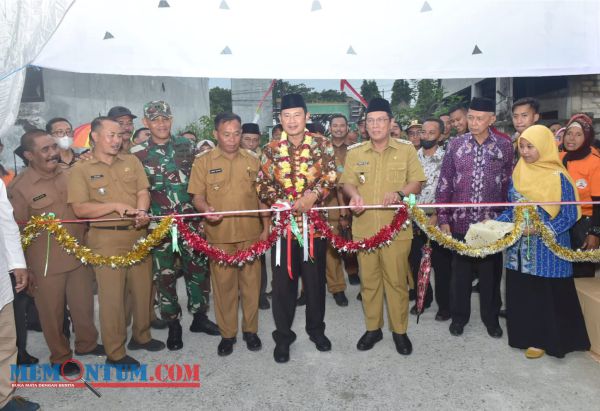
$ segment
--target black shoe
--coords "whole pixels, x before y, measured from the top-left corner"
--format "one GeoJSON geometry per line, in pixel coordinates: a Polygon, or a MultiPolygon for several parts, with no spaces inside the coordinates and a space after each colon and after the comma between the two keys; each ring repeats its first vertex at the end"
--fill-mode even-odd
{"type": "Polygon", "coordinates": [[[182,334],[182,328],[179,320],[174,320],[169,323],[169,329],[168,336],[166,344],[168,349],[172,351],[179,350],[183,348],[182,334]]]}
{"type": "Polygon", "coordinates": [[[259,309],[263,310],[267,310],[270,309],[270,304],[266,296],[264,295],[259,297],[259,309]]]}
{"type": "Polygon", "coordinates": [[[318,351],[325,352],[330,351],[331,349],[331,343],[329,339],[324,335],[320,335],[316,336],[310,336],[310,341],[312,341],[315,345],[318,351]]]}
{"type": "Polygon", "coordinates": [[[487,331],[490,337],[495,338],[501,338],[503,334],[503,332],[502,328],[498,325],[496,326],[487,327],[487,331]]]}
{"type": "Polygon", "coordinates": [[[205,313],[198,312],[194,314],[194,318],[192,323],[189,328],[191,332],[203,332],[209,335],[215,336],[220,335],[219,327],[207,317],[205,313]]]}
{"type": "Polygon", "coordinates": [[[289,344],[281,342],[278,343],[277,342],[273,354],[275,362],[280,363],[284,363],[288,362],[290,357],[289,354],[289,344]]]}
{"type": "Polygon", "coordinates": [[[144,350],[152,352],[160,351],[165,348],[165,344],[162,342],[151,338],[148,342],[144,343],[139,343],[135,341],[132,336],[130,341],[126,347],[130,350],[144,350]]]}
{"type": "Polygon", "coordinates": [[[333,297],[337,305],[343,307],[348,306],[348,300],[346,296],[345,295],[344,291],[342,291],[333,294],[333,297]]]}
{"type": "Polygon", "coordinates": [[[53,365],[58,365],[60,367],[61,375],[71,376],[80,375],[81,371],[81,369],[77,363],[71,361],[66,363],[60,364],[55,364],[53,365]]]}
{"type": "Polygon", "coordinates": [[[449,332],[450,330],[451,335],[455,336],[459,336],[463,334],[464,330],[464,325],[458,323],[452,322],[449,327],[449,332]]]}
{"type": "Polygon", "coordinates": [[[408,337],[406,333],[404,334],[399,334],[392,332],[393,339],[396,347],[397,352],[402,355],[410,355],[412,352],[412,344],[408,337]]]}
{"type": "Polygon", "coordinates": [[[306,305],[306,298],[304,292],[301,292],[300,296],[297,300],[296,306],[302,306],[306,305]]]}
{"type": "Polygon", "coordinates": [[[125,355],[125,356],[118,360],[112,360],[108,358],[106,359],[105,363],[107,364],[121,366],[125,366],[133,368],[138,368],[140,367],[140,363],[132,357],[128,356],[130,355],[125,355]]]}
{"type": "Polygon", "coordinates": [[[507,318],[507,314],[506,309],[501,309],[499,312],[499,317],[507,319],[505,318],[507,318]]]}
{"type": "Polygon", "coordinates": [[[383,336],[381,329],[377,329],[377,330],[365,332],[359,340],[357,344],[357,349],[361,351],[366,351],[372,349],[376,343],[382,340],[383,336]]]}
{"type": "Polygon", "coordinates": [[[243,332],[243,339],[246,343],[248,350],[253,351],[258,351],[262,348],[262,344],[260,339],[256,333],[243,332]]]}
{"type": "Polygon", "coordinates": [[[152,329],[158,329],[156,330],[165,329],[168,327],[169,323],[168,321],[156,318],[157,319],[152,320],[150,324],[152,329]]]}
{"type": "Polygon", "coordinates": [[[360,283],[360,278],[358,274],[354,274],[348,276],[349,283],[352,285],[359,285],[360,283]]]}
{"type": "Polygon", "coordinates": [[[23,397],[19,396],[13,396],[10,401],[9,400],[1,410],[4,411],[36,411],[41,409],[39,404],[28,400],[23,397]]]}
{"type": "Polygon", "coordinates": [[[360,292],[359,292],[356,298],[357,300],[362,301],[362,296],[360,292]]]}
{"type": "Polygon", "coordinates": [[[233,351],[233,346],[236,342],[237,341],[236,337],[232,337],[234,338],[222,338],[221,341],[218,346],[218,355],[221,356],[226,356],[230,355],[233,351]]]}
{"type": "Polygon", "coordinates": [[[83,353],[76,350],[75,354],[79,356],[88,356],[86,355],[94,356],[106,356],[106,353],[103,345],[101,344],[97,344],[97,346],[92,350],[88,352],[83,353]]]}
{"type": "Polygon", "coordinates": [[[438,321],[443,322],[449,320],[451,317],[449,311],[439,309],[435,317],[435,320],[438,321]]]}
{"type": "Polygon", "coordinates": [[[17,357],[17,365],[30,365],[39,363],[39,359],[35,357],[30,355],[27,351],[23,350],[24,351],[19,351],[17,357]]]}

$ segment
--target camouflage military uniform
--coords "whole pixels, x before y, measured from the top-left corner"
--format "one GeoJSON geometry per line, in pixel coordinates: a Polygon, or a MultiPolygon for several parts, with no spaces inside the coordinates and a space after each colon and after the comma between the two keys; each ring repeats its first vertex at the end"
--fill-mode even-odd
{"type": "MultiPolygon", "coordinates": [[[[150,208],[152,215],[167,215],[173,213],[195,213],[187,189],[191,168],[194,158],[191,143],[185,138],[172,136],[166,144],[160,145],[153,142],[152,138],[131,148],[131,153],[138,157],[143,164],[150,183],[151,204],[150,208]]],[[[179,319],[181,313],[176,290],[177,272],[175,264],[177,255],[172,251],[171,237],[167,237],[162,244],[153,250],[153,275],[159,291],[161,317],[165,320],[179,319]]],[[[206,256],[195,254],[178,239],[182,265],[188,299],[188,310],[192,314],[206,310],[207,296],[201,285],[207,276],[208,267],[206,256]]],[[[197,224],[197,220],[190,223],[197,224]]]]}

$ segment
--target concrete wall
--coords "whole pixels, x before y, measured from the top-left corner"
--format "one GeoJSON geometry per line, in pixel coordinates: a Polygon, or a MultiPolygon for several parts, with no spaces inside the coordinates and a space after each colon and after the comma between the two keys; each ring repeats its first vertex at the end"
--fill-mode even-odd
{"type": "MultiPolygon", "coordinates": [[[[272,80],[266,79],[231,79],[232,103],[232,110],[241,117],[243,123],[254,122],[257,107],[264,94],[268,89],[272,80]]],[[[269,94],[264,101],[258,122],[262,134],[267,130],[267,127],[273,126],[272,115],[273,111],[272,98],[272,94],[269,94]]]]}
{"type": "Polygon", "coordinates": [[[468,78],[464,79],[442,79],[442,86],[444,89],[444,95],[446,96],[451,95],[465,88],[474,86],[475,84],[484,79],[485,78],[468,78]]]}
{"type": "Polygon", "coordinates": [[[13,167],[12,153],[24,131],[24,126],[44,128],[47,121],[54,117],[64,117],[70,120],[74,127],[90,121],[99,115],[105,115],[111,107],[118,105],[126,106],[139,118],[134,121],[136,128],[143,126],[141,122],[143,105],[150,100],[165,100],[171,105],[174,118],[174,131],[204,115],[209,115],[209,103],[208,78],[184,78],[83,74],[43,69],[44,103],[22,103],[16,125],[3,137],[5,148],[0,161],[9,167],[13,167]]]}

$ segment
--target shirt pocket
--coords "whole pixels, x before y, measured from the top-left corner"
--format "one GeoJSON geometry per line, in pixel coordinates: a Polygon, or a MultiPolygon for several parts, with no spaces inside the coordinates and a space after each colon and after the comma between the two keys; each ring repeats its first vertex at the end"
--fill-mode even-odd
{"type": "Polygon", "coordinates": [[[55,202],[53,198],[43,193],[43,197],[35,196],[33,201],[31,202],[30,207],[33,211],[32,215],[33,214],[37,215],[41,214],[45,212],[55,212],[52,208],[55,202]],[[34,199],[37,198],[37,200],[34,199]]]}
{"type": "Polygon", "coordinates": [[[209,174],[207,177],[207,196],[220,196],[227,192],[228,190],[226,177],[224,171],[219,173],[209,174]]]}
{"type": "Polygon", "coordinates": [[[406,164],[401,164],[392,164],[388,167],[386,175],[386,180],[390,183],[401,184],[405,184],[407,177],[407,168],[406,164]]]}
{"type": "Polygon", "coordinates": [[[106,202],[109,195],[110,195],[109,180],[108,178],[103,176],[104,177],[92,179],[89,184],[90,188],[90,199],[99,202],[106,202]]]}
{"type": "Polygon", "coordinates": [[[128,194],[136,194],[138,190],[137,187],[137,178],[135,174],[130,174],[128,173],[123,176],[121,181],[123,182],[123,185],[128,194]]]}

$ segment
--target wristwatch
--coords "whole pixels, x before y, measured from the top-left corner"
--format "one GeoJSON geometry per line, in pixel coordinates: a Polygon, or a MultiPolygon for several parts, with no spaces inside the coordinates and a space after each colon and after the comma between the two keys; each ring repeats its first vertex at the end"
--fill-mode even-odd
{"type": "Polygon", "coordinates": [[[398,191],[397,193],[400,197],[400,201],[404,201],[403,200],[406,196],[404,192],[402,191],[398,191]]]}

